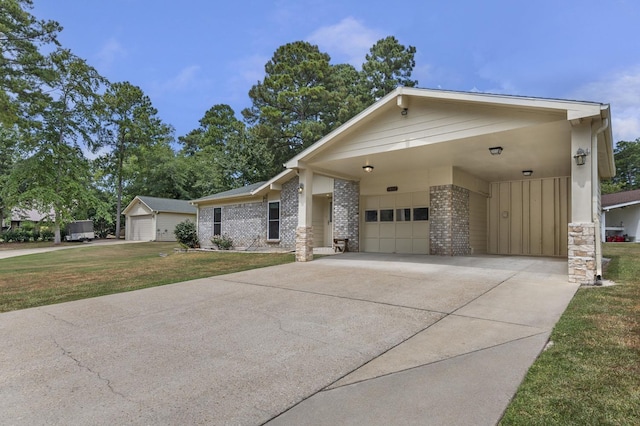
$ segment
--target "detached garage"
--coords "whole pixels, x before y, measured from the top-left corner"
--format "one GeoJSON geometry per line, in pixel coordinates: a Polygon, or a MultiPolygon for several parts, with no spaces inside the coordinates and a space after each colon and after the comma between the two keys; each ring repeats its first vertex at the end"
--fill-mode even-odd
{"type": "Polygon", "coordinates": [[[189,201],[160,198],[144,196],[136,196],[123,212],[126,218],[125,239],[133,241],[175,241],[174,230],[177,224],[187,219],[196,222],[196,208],[189,201]]]}

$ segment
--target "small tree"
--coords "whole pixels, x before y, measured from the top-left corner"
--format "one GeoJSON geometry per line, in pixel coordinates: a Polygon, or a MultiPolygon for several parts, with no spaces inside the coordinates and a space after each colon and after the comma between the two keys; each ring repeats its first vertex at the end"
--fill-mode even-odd
{"type": "Polygon", "coordinates": [[[184,221],[177,224],[175,228],[174,233],[178,242],[182,245],[188,248],[195,248],[199,247],[199,241],[195,224],[188,219],[184,221]]]}

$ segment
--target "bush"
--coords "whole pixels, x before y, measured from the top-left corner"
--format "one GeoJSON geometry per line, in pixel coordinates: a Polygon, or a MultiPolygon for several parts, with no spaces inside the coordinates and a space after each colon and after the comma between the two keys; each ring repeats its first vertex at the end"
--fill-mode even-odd
{"type": "Polygon", "coordinates": [[[211,240],[211,241],[218,249],[223,250],[228,250],[232,248],[233,247],[233,243],[231,238],[226,235],[215,235],[211,240]]]}
{"type": "Polygon", "coordinates": [[[186,220],[176,225],[174,232],[175,237],[180,244],[188,248],[195,248],[199,247],[199,241],[195,224],[188,220],[186,220]]]}

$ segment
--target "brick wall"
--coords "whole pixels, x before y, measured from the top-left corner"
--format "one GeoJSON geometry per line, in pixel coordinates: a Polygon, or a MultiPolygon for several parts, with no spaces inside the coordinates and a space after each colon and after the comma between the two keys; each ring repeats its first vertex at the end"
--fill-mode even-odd
{"type": "Polygon", "coordinates": [[[333,232],[334,238],[349,238],[348,250],[356,252],[359,251],[359,208],[360,190],[358,182],[334,179],[333,210],[333,232]]]}
{"type": "MultiPolygon", "coordinates": [[[[265,241],[266,237],[266,224],[267,206],[266,202],[254,202],[252,203],[242,203],[222,206],[221,229],[222,234],[228,236],[232,239],[234,247],[243,247],[254,246],[262,247],[266,245],[265,241]]],[[[202,247],[212,247],[211,239],[213,235],[213,215],[214,207],[200,208],[198,231],[198,235],[202,247]]]]}
{"type": "Polygon", "coordinates": [[[446,255],[451,256],[466,255],[471,254],[469,226],[470,207],[469,200],[469,190],[453,185],[430,186],[430,255],[446,255]]]}
{"type": "Polygon", "coordinates": [[[296,230],[298,223],[298,178],[297,176],[282,185],[280,204],[281,213],[280,220],[280,240],[279,247],[290,249],[295,249],[296,239],[296,230]]]}

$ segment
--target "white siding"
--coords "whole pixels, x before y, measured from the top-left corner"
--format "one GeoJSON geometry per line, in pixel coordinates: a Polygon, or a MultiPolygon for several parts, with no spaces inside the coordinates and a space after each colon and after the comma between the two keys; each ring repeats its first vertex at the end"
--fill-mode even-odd
{"type": "Polygon", "coordinates": [[[156,217],[155,241],[176,241],[174,233],[175,227],[177,224],[189,219],[191,222],[196,223],[196,215],[173,213],[158,213],[156,217]]]}

